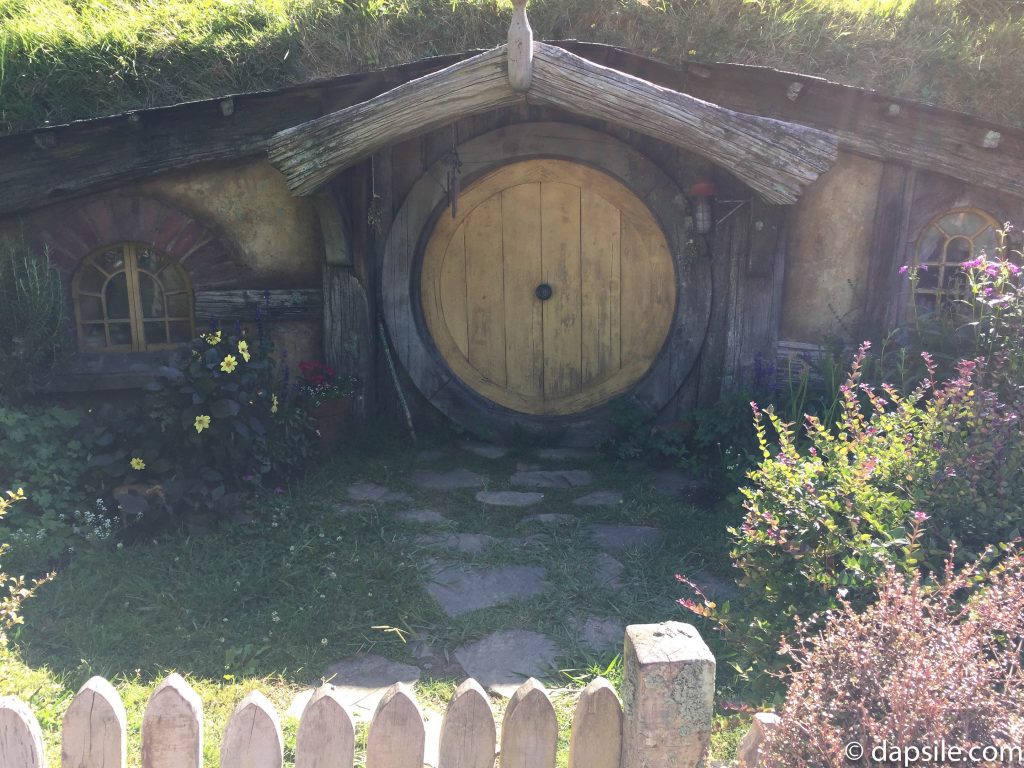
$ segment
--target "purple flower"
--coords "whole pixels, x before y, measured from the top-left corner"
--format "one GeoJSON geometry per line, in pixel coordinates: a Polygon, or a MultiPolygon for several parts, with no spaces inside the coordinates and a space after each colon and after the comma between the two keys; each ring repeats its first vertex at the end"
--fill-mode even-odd
{"type": "Polygon", "coordinates": [[[1006,262],[1006,266],[1008,270],[1012,275],[1016,276],[1021,273],[1021,268],[1012,262],[1006,262]]]}
{"type": "Polygon", "coordinates": [[[962,268],[967,269],[971,269],[976,268],[984,264],[985,260],[983,256],[980,255],[975,258],[971,260],[963,262],[961,265],[962,268]]]}
{"type": "Polygon", "coordinates": [[[918,523],[922,523],[929,519],[928,515],[922,511],[912,511],[912,517],[914,521],[918,523]]]}
{"type": "Polygon", "coordinates": [[[909,270],[909,265],[902,265],[899,269],[899,274],[906,274],[909,270]]]}

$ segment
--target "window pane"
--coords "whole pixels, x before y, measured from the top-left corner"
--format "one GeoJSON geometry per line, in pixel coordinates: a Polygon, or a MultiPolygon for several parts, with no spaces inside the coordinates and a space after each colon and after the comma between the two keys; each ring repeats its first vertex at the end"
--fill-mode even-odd
{"type": "Polygon", "coordinates": [[[958,271],[956,268],[962,263],[971,259],[973,255],[973,247],[971,241],[964,237],[957,237],[950,240],[947,246],[946,253],[946,262],[952,265],[953,271],[958,271]]]}
{"type": "Polygon", "coordinates": [[[163,289],[155,279],[146,273],[139,272],[140,307],[144,318],[161,318],[165,316],[165,306],[163,289]]]}
{"type": "Polygon", "coordinates": [[[163,344],[167,343],[166,325],[164,321],[158,321],[156,322],[148,322],[144,323],[145,335],[145,343],[148,345],[159,344],[163,344]]]}
{"type": "Polygon", "coordinates": [[[98,294],[102,293],[106,277],[101,271],[91,264],[89,264],[83,270],[79,283],[79,290],[98,294]]]}
{"type": "Polygon", "coordinates": [[[96,325],[83,325],[83,344],[84,348],[91,350],[103,349],[106,345],[106,338],[104,325],[98,324],[96,325]]]}
{"type": "Polygon", "coordinates": [[[96,262],[108,275],[125,269],[124,260],[124,248],[119,246],[105,251],[96,258],[96,262]]]}
{"type": "Polygon", "coordinates": [[[141,270],[145,270],[155,275],[168,263],[167,259],[161,254],[151,249],[141,249],[138,254],[138,265],[141,270]]]}
{"type": "Polygon", "coordinates": [[[918,288],[929,289],[933,289],[937,287],[939,283],[941,268],[933,265],[927,268],[921,267],[918,271],[917,276],[918,284],[918,288]]]}
{"type": "Polygon", "coordinates": [[[169,324],[170,326],[170,342],[175,343],[181,343],[190,342],[192,335],[191,322],[173,322],[169,324]]]}
{"type": "Polygon", "coordinates": [[[189,299],[188,294],[184,293],[166,295],[167,313],[169,317],[174,317],[185,318],[190,316],[189,299]]]}
{"type": "Polygon", "coordinates": [[[986,224],[985,219],[975,212],[963,211],[964,212],[953,213],[943,216],[939,223],[943,230],[950,236],[961,235],[972,237],[982,229],[986,224]]]}
{"type": "Polygon", "coordinates": [[[79,308],[82,321],[95,321],[104,319],[102,301],[99,297],[95,297],[86,295],[79,295],[79,308]]]}
{"type": "Polygon", "coordinates": [[[130,346],[132,342],[130,325],[126,323],[110,323],[109,328],[110,338],[112,346],[130,346]]]}
{"type": "Polygon", "coordinates": [[[947,239],[936,227],[930,227],[923,236],[919,245],[918,252],[918,263],[937,263],[941,261],[943,248],[947,239]]]}
{"type": "Polygon", "coordinates": [[[126,274],[122,272],[111,278],[107,284],[105,291],[107,314],[108,318],[115,319],[129,319],[129,304],[126,274]]]}
{"type": "Polygon", "coordinates": [[[169,292],[174,291],[186,291],[189,287],[183,274],[181,269],[175,264],[171,264],[159,274],[159,279],[165,290],[169,292]]]}
{"type": "Polygon", "coordinates": [[[995,258],[999,255],[997,251],[998,245],[998,239],[996,231],[990,227],[974,239],[975,256],[983,251],[990,258],[995,258]]]}

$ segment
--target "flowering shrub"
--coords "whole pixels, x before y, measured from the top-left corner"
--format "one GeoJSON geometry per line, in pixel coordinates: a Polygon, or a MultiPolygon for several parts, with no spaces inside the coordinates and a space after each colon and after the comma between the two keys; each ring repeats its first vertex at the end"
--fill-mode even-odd
{"type": "Polygon", "coordinates": [[[239,332],[230,335],[215,329],[194,340],[180,367],[163,369],[159,380],[149,385],[144,412],[137,419],[122,419],[111,438],[99,438],[111,448],[92,457],[91,466],[122,484],[159,485],[163,512],[213,511],[220,514],[239,508],[248,490],[295,473],[312,454],[312,424],[306,416],[293,407],[267,343],[253,345],[239,332]]]}
{"type": "MultiPolygon", "coordinates": [[[[754,616],[741,616],[746,625],[737,637],[739,669],[750,674],[775,666],[774,653],[778,637],[792,628],[794,619],[838,606],[844,598],[858,608],[874,599],[878,581],[890,568],[909,575],[921,568],[940,569],[953,541],[961,545],[962,557],[978,557],[988,545],[1012,541],[1019,536],[1019,500],[1024,492],[1024,444],[1019,413],[976,384],[978,364],[965,360],[954,378],[936,387],[928,377],[906,395],[887,385],[873,387],[861,381],[861,367],[869,346],[863,345],[841,393],[836,424],[831,429],[817,417],[807,416],[802,434],[773,411],[754,406],[755,426],[762,459],[742,491],[746,513],[740,528],[730,530],[735,542],[732,554],[754,616]]],[[[729,606],[690,600],[683,605],[731,629],[741,621],[728,615],[729,606]]],[[[931,373],[935,366],[926,354],[925,365],[931,373]]]]}
{"type": "Polygon", "coordinates": [[[339,378],[333,369],[321,361],[301,361],[298,366],[300,374],[299,379],[300,393],[306,398],[310,408],[315,408],[326,402],[351,396],[359,384],[354,377],[347,377],[339,378]]]}
{"type": "MultiPolygon", "coordinates": [[[[904,762],[892,750],[946,745],[966,749],[1024,746],[1024,558],[1014,553],[1001,568],[985,576],[977,563],[956,571],[949,561],[937,585],[925,587],[919,574],[906,577],[890,567],[881,576],[877,602],[859,614],[848,602],[827,617],[822,632],[803,624],[796,642],[782,649],[799,667],[788,674],[790,684],[779,727],[767,736],[759,764],[771,768],[814,765],[835,768],[856,764],[847,758],[846,745],[856,741],[863,750],[863,764],[939,764],[943,760],[919,758],[904,762]]],[[[980,752],[965,764],[1010,764],[1020,757],[980,752]]]]}
{"type": "MultiPolygon", "coordinates": [[[[0,646],[5,645],[8,630],[24,622],[19,612],[22,603],[33,595],[38,588],[53,578],[55,574],[51,573],[27,585],[24,576],[12,577],[0,569],[0,646]]],[[[0,495],[0,520],[14,504],[25,500],[24,492],[20,488],[16,491],[9,491],[4,495],[0,495]]],[[[0,557],[8,551],[7,544],[0,544],[0,557]]]]}

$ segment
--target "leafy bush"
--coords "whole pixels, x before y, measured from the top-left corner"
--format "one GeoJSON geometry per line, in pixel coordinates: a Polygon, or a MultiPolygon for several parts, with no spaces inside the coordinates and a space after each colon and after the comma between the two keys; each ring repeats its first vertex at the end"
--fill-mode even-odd
{"type": "Polygon", "coordinates": [[[0,487],[28,487],[33,489],[32,498],[19,506],[25,511],[17,513],[17,524],[24,525],[28,517],[34,519],[31,528],[55,532],[63,526],[62,517],[81,507],[90,496],[86,486],[88,449],[83,441],[84,411],[53,406],[23,406],[19,408],[0,406],[0,487]]]}
{"type": "Polygon", "coordinates": [[[864,764],[938,764],[944,760],[910,752],[897,757],[891,750],[949,745],[963,749],[1016,746],[1016,759],[978,752],[968,760],[972,765],[1016,762],[1024,739],[1024,560],[1016,553],[997,571],[983,579],[983,568],[975,563],[955,572],[950,561],[941,579],[932,587],[923,586],[919,573],[908,578],[889,567],[881,577],[877,602],[860,614],[847,602],[828,617],[821,633],[804,623],[796,642],[782,649],[799,667],[789,673],[790,684],[779,727],[767,736],[759,764],[772,768],[813,765],[834,768],[850,765],[844,748],[853,741],[863,746],[864,764]]]}
{"type": "Polygon", "coordinates": [[[4,365],[0,367],[0,398],[15,399],[35,389],[46,380],[66,341],[65,295],[59,272],[48,260],[31,253],[27,246],[18,241],[0,239],[0,349],[4,350],[4,365]]]}
{"type": "MultiPolygon", "coordinates": [[[[12,577],[0,569],[0,647],[6,643],[7,633],[16,626],[23,623],[20,611],[21,604],[33,595],[38,588],[53,578],[55,574],[51,573],[27,585],[24,576],[12,577]]],[[[0,520],[4,517],[15,503],[24,501],[25,497],[23,490],[19,488],[17,491],[9,491],[4,495],[0,495],[0,520]]],[[[8,551],[7,544],[0,544],[0,557],[8,551]]]]}

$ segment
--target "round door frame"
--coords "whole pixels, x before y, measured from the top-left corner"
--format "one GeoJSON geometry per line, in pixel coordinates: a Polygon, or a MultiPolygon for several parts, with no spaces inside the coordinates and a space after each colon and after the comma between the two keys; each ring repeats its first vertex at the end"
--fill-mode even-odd
{"type": "MultiPolygon", "coordinates": [[[[707,331],[711,307],[711,277],[708,259],[692,255],[689,203],[675,183],[641,152],[606,134],[567,123],[539,122],[507,126],[471,139],[458,147],[466,182],[510,162],[536,158],[557,158],[590,166],[617,179],[647,205],[665,234],[677,272],[676,303],[668,336],[653,365],[628,394],[654,410],[661,410],[680,388],[698,358],[707,331]]],[[[493,436],[515,432],[560,432],[564,442],[586,444],[602,436],[607,420],[607,402],[585,412],[559,416],[522,414],[489,401],[464,384],[447,366],[431,339],[419,304],[421,255],[438,216],[446,209],[446,162],[442,158],[417,180],[397,213],[387,238],[381,274],[383,314],[397,355],[420,392],[445,415],[477,434],[493,436]]]]}

